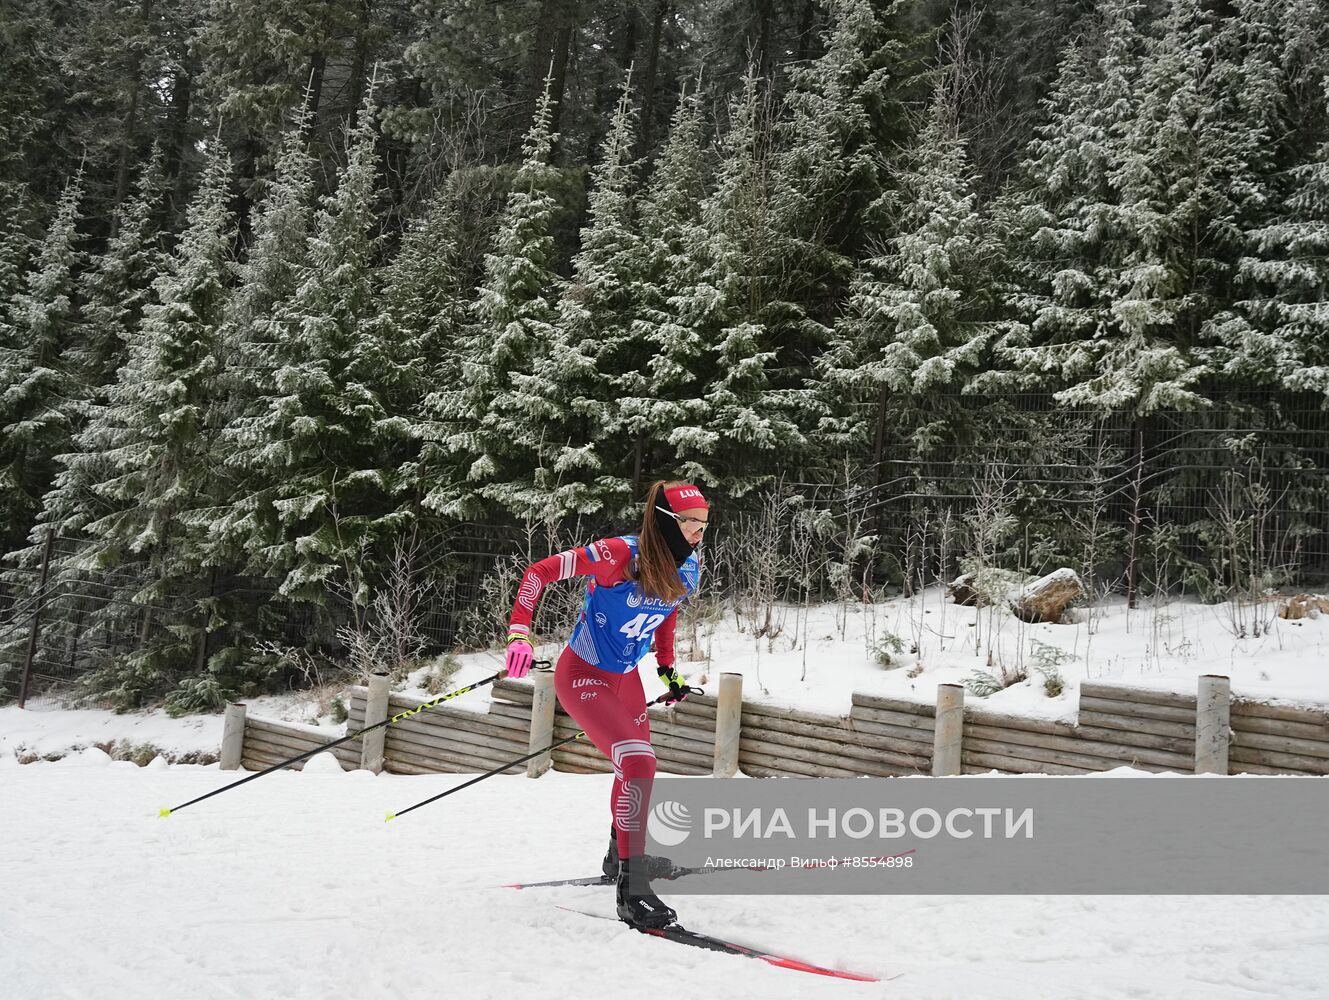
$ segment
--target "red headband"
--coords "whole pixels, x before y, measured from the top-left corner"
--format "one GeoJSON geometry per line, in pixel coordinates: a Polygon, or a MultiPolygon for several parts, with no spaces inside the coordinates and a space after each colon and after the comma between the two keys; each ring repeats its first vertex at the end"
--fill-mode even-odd
{"type": "Polygon", "coordinates": [[[665,488],[665,496],[670,509],[677,513],[683,510],[699,508],[709,510],[709,505],[699,488],[691,484],[684,484],[677,486],[665,488]]]}

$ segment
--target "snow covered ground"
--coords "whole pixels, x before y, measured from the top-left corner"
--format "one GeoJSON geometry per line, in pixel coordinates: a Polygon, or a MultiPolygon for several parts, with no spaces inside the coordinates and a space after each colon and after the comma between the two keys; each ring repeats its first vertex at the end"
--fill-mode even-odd
{"type": "MultiPolygon", "coordinates": [[[[681,623],[677,644],[680,667],[692,682],[715,692],[721,671],[743,673],[745,698],[835,714],[848,713],[853,691],[932,701],[939,683],[961,682],[978,670],[999,674],[1003,665],[1023,668],[1028,678],[982,700],[970,695],[968,703],[1019,715],[1072,719],[1081,680],[1114,681],[1194,694],[1199,673],[1229,674],[1234,695],[1295,703],[1329,704],[1329,615],[1290,621],[1276,617],[1277,602],[1256,608],[1182,601],[1157,604],[1145,600],[1133,611],[1121,599],[1072,611],[1075,623],[1029,625],[1004,612],[955,606],[935,587],[916,599],[813,607],[775,606],[767,633],[758,636],[752,615],[681,623]],[[1052,666],[1065,681],[1061,694],[1049,698],[1040,667],[1052,666]],[[882,649],[890,655],[890,665],[879,662],[882,649]]],[[[216,754],[220,745],[221,715],[170,719],[162,712],[116,714],[99,710],[53,711],[54,704],[37,699],[23,712],[12,706],[0,708],[0,757],[53,755],[117,741],[123,746],[149,744],[178,757],[192,753],[216,754]]],[[[251,716],[319,723],[340,734],[329,713],[330,698],[345,691],[328,689],[251,699],[248,704],[251,716]]],[[[501,658],[493,651],[462,656],[456,686],[476,681],[501,669],[501,658]]],[[[642,674],[650,696],[661,691],[649,656],[642,674]]],[[[465,706],[483,711],[488,689],[466,695],[465,706]]],[[[537,653],[555,660],[563,647],[548,642],[537,653]]],[[[408,682],[403,689],[423,701],[433,696],[408,682]]],[[[408,679],[417,682],[429,671],[426,667],[408,679]]]]}
{"type": "MultiPolygon", "coordinates": [[[[386,825],[382,817],[465,780],[459,776],[406,777],[310,768],[304,773],[277,773],[162,819],[157,813],[235,779],[213,766],[113,763],[96,744],[157,748],[173,756],[218,751],[222,718],[62,709],[37,699],[25,710],[0,708],[0,997],[10,1000],[163,996],[249,998],[605,997],[893,997],[980,1000],[1055,998],[1320,998],[1329,994],[1329,897],[1060,896],[678,897],[681,918],[696,930],[883,978],[880,985],[831,980],[651,939],[616,924],[562,911],[559,903],[612,913],[612,892],[605,888],[506,889],[503,883],[596,874],[605,842],[608,784],[602,775],[494,779],[386,825]],[[18,759],[63,754],[64,760],[19,765],[18,759]]],[[[984,700],[993,709],[1052,717],[1073,715],[1080,681],[1107,679],[1193,692],[1197,673],[1227,672],[1235,693],[1296,702],[1329,703],[1329,619],[1283,621],[1266,611],[1189,603],[1081,609],[1075,624],[1044,626],[949,604],[934,590],[920,600],[776,610],[768,634],[754,637],[753,619],[729,617],[679,629],[683,671],[713,690],[721,670],[745,674],[745,697],[830,712],[847,712],[853,690],[931,700],[937,685],[1008,664],[1025,666],[1030,678],[984,700]],[[1037,666],[1058,662],[1066,689],[1048,698],[1037,666]],[[1260,637],[1238,638],[1239,624],[1259,613],[1260,637]]],[[[251,714],[332,726],[326,690],[252,700],[251,714]]],[[[468,683],[499,669],[495,653],[466,656],[454,683],[468,683]]],[[[482,707],[488,690],[465,696],[468,707],[482,707]]]]}
{"type": "Polygon", "coordinates": [[[233,779],[212,766],[135,766],[90,750],[55,763],[0,763],[0,994],[9,999],[180,997],[306,1000],[460,997],[796,998],[843,997],[979,1000],[1321,998],[1329,981],[1329,897],[899,896],[863,897],[675,897],[682,919],[696,929],[883,978],[876,984],[833,980],[649,938],[621,926],[558,910],[559,903],[612,913],[612,890],[603,887],[508,890],[504,882],[595,874],[605,842],[608,786],[605,776],[506,777],[487,781],[388,824],[384,816],[465,780],[458,776],[405,777],[329,771],[319,757],[306,772],[274,774],[161,819],[157,813],[233,779]]]}

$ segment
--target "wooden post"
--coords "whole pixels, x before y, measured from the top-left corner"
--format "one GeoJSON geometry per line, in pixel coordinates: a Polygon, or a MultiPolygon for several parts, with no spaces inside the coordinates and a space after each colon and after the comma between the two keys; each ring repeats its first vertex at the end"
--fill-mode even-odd
{"type": "Polygon", "coordinates": [[[225,708],[222,742],[219,765],[221,770],[235,770],[241,767],[246,719],[246,705],[242,703],[230,703],[225,708]]]}
{"type": "Polygon", "coordinates": [[[1225,675],[1202,675],[1198,681],[1196,712],[1195,758],[1194,770],[1195,774],[1212,773],[1225,775],[1229,773],[1230,716],[1230,679],[1225,675]]]}
{"type": "MultiPolygon", "coordinates": [[[[385,721],[388,717],[389,675],[385,672],[375,672],[368,677],[364,726],[369,727],[385,721]]],[[[386,727],[381,727],[362,736],[361,767],[378,774],[383,770],[386,727]]]]}
{"type": "Polygon", "coordinates": [[[934,776],[961,774],[961,754],[964,712],[964,686],[953,684],[940,684],[937,693],[933,749],[932,772],[934,776]]]}
{"type": "MultiPolygon", "coordinates": [[[[532,671],[533,693],[528,749],[532,753],[553,743],[556,696],[554,686],[554,672],[550,670],[532,671]]],[[[526,773],[528,777],[538,778],[552,767],[552,754],[543,753],[527,762],[526,773]]]]}
{"type": "Polygon", "coordinates": [[[41,617],[45,602],[50,560],[55,538],[55,528],[49,528],[44,547],[39,581],[36,597],[36,603],[25,652],[18,699],[18,708],[23,709],[25,705],[34,657],[36,653],[40,631],[41,617]]]}
{"type": "Polygon", "coordinates": [[[727,672],[721,674],[719,686],[713,758],[713,777],[734,777],[738,770],[741,724],[742,694],[742,674],[727,672]]]}

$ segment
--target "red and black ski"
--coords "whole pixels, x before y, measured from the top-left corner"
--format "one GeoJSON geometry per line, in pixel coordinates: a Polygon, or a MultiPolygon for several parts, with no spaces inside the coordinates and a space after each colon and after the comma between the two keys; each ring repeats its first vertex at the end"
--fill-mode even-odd
{"type": "MultiPolygon", "coordinates": [[[[779,954],[734,943],[712,936],[693,931],[676,924],[663,928],[638,928],[642,933],[688,945],[718,952],[759,960],[775,966],[829,977],[866,982],[880,982],[878,977],[837,969],[828,968],[779,954]]],[[[591,917],[619,922],[617,918],[560,905],[561,909],[591,917]]]]}

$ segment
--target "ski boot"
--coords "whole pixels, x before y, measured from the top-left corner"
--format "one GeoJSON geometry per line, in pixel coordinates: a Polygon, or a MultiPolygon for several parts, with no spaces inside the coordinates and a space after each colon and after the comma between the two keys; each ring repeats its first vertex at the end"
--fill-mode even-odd
{"type": "Polygon", "coordinates": [[[649,879],[641,873],[637,867],[645,857],[620,859],[617,876],[616,893],[616,907],[618,915],[625,923],[639,930],[667,927],[677,921],[677,913],[650,890],[649,879]],[[633,886],[645,890],[641,892],[635,892],[633,886]]]}
{"type": "MultiPolygon", "coordinates": [[[[668,879],[674,874],[675,866],[671,859],[663,856],[643,855],[648,879],[668,879]]],[[[620,860],[617,844],[617,828],[611,825],[611,837],[608,849],[602,863],[602,870],[606,878],[617,879],[620,860]]]]}

